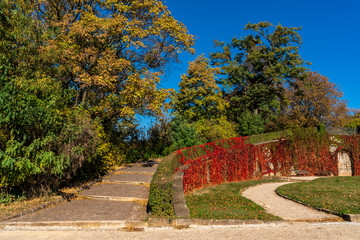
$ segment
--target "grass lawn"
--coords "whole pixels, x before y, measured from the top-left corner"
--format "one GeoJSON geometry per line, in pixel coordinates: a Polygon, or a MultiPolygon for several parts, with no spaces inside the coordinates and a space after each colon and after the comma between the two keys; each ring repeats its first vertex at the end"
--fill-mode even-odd
{"type": "Polygon", "coordinates": [[[208,219],[231,219],[254,220],[281,220],[279,217],[268,214],[262,207],[247,199],[241,196],[241,192],[251,186],[269,182],[277,182],[273,180],[256,180],[254,181],[249,181],[229,183],[211,186],[196,190],[194,192],[190,193],[185,196],[187,205],[189,209],[191,218],[208,219]]]}
{"type": "Polygon", "coordinates": [[[295,183],[282,186],[276,190],[281,194],[302,202],[314,207],[327,209],[340,214],[360,214],[360,176],[355,176],[353,177],[338,177],[322,178],[307,182],[295,183]]]}

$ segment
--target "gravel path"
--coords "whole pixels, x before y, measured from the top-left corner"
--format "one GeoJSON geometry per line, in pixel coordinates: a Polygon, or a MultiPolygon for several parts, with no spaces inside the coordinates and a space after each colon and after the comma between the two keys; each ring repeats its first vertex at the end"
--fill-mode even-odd
{"type": "Polygon", "coordinates": [[[174,240],[178,239],[195,240],[243,239],[250,240],[255,240],[259,239],[266,240],[275,240],[282,239],[301,240],[308,239],[329,240],[342,239],[351,240],[360,239],[360,223],[336,222],[338,223],[286,223],[272,224],[250,225],[231,227],[225,227],[221,226],[213,227],[197,227],[179,230],[171,228],[147,228],[143,231],[139,232],[128,232],[113,230],[107,230],[99,229],[95,231],[38,231],[35,229],[31,231],[0,231],[0,240],[25,239],[23,240],[32,239],[41,240],[45,239],[58,240],[68,239],[66,240],[83,239],[94,240],[105,239],[130,239],[134,240],[141,239],[169,239],[174,240]]]}
{"type": "MultiPolygon", "coordinates": [[[[275,189],[283,185],[291,183],[289,182],[280,182],[278,183],[270,183],[258,185],[250,188],[244,191],[242,195],[247,198],[251,200],[265,208],[269,213],[280,217],[285,220],[302,221],[307,220],[311,221],[330,220],[334,220],[339,218],[339,217],[321,212],[286,199],[279,196],[275,193],[275,189]]],[[[360,234],[359,237],[360,240],[360,234]]]]}

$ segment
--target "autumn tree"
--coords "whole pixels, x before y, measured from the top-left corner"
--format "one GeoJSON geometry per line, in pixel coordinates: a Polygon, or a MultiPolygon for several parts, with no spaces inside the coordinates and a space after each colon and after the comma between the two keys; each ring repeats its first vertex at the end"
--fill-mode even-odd
{"type": "Polygon", "coordinates": [[[128,148],[118,145],[126,137],[122,122],[134,120],[136,114],[149,115],[161,114],[163,104],[170,91],[157,87],[165,65],[178,60],[178,54],[182,51],[193,52],[194,39],[183,24],[175,20],[163,2],[158,0],[109,0],[40,0],[36,1],[20,0],[1,0],[0,5],[0,165],[0,191],[5,187],[23,186],[40,189],[39,185],[56,186],[62,178],[71,178],[77,175],[92,177],[106,172],[110,164],[122,162],[126,154],[118,151],[128,148]],[[89,172],[79,173],[79,169],[84,169],[89,172]]]}
{"type": "Polygon", "coordinates": [[[49,0],[43,0],[34,2],[34,11],[38,21],[42,23],[46,29],[47,40],[40,50],[45,58],[48,65],[54,68],[50,74],[60,81],[68,88],[76,90],[76,95],[73,106],[82,105],[89,109],[97,116],[115,121],[120,118],[134,117],[135,114],[160,114],[163,102],[168,96],[168,90],[158,88],[158,84],[165,65],[170,62],[178,60],[177,56],[182,51],[192,51],[194,40],[192,35],[188,34],[186,27],[172,17],[170,12],[162,1],[156,0],[115,0],[111,1],[93,0],[63,0],[59,1],[49,0]]]}
{"type": "Polygon", "coordinates": [[[186,74],[181,75],[181,79],[179,92],[175,93],[172,99],[172,105],[174,110],[174,114],[183,117],[179,119],[187,120],[191,127],[196,130],[198,141],[204,143],[234,137],[236,136],[236,128],[234,122],[229,122],[226,116],[226,109],[228,104],[224,99],[221,90],[217,84],[215,78],[220,69],[211,67],[208,59],[202,55],[197,57],[195,61],[189,63],[189,67],[186,74]]]}
{"type": "Polygon", "coordinates": [[[172,105],[175,113],[180,115],[192,122],[202,119],[217,118],[224,114],[227,103],[223,100],[222,94],[215,80],[215,75],[219,69],[210,67],[208,59],[202,55],[197,57],[195,61],[189,63],[189,67],[187,73],[181,76],[181,81],[179,84],[179,92],[175,94],[172,100],[172,105]]]}
{"type": "Polygon", "coordinates": [[[265,126],[274,121],[280,112],[282,104],[286,104],[285,87],[286,84],[292,84],[295,78],[303,79],[305,70],[304,63],[298,52],[301,43],[301,38],[297,31],[301,28],[277,26],[273,30],[271,22],[260,22],[256,24],[249,23],[245,26],[245,30],[249,30],[254,33],[242,38],[233,38],[230,44],[216,41],[216,46],[222,48],[218,52],[211,54],[212,63],[217,66],[221,67],[223,77],[220,81],[227,90],[226,96],[230,103],[230,110],[228,114],[230,119],[238,123],[240,133],[246,135],[259,133],[265,130],[265,126]]]}
{"type": "Polygon", "coordinates": [[[346,101],[342,100],[343,93],[335,83],[330,82],[328,78],[316,72],[309,72],[308,77],[304,80],[295,79],[295,85],[288,88],[286,92],[286,96],[289,102],[288,106],[281,115],[280,122],[285,127],[297,126],[306,127],[316,126],[320,124],[324,124],[327,126],[340,126],[345,121],[347,114],[347,106],[346,101]]]}

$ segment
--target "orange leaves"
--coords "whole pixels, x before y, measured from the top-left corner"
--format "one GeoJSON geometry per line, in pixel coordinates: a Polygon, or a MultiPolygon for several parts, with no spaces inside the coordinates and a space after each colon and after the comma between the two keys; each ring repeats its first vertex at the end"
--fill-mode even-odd
{"type": "Polygon", "coordinates": [[[331,126],[338,126],[342,124],[346,118],[347,109],[346,105],[346,101],[341,100],[342,94],[341,90],[334,83],[330,82],[328,78],[316,72],[309,72],[308,77],[304,80],[295,80],[294,85],[289,87],[286,92],[286,96],[289,101],[289,105],[285,110],[280,117],[284,125],[291,126],[297,125],[298,126],[315,126],[321,123],[331,126]]]}

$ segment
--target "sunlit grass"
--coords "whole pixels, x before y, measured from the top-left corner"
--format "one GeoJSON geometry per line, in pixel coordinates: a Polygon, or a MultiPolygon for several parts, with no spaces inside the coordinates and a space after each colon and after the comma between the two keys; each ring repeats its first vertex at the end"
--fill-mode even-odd
{"type": "Polygon", "coordinates": [[[360,176],[355,176],[353,177],[340,177],[322,178],[309,182],[294,183],[282,186],[276,190],[281,194],[302,202],[314,207],[327,209],[340,214],[360,214],[360,176]]]}
{"type": "Polygon", "coordinates": [[[272,180],[256,180],[254,181],[248,181],[232,183],[227,183],[208,187],[200,189],[186,195],[186,202],[192,218],[207,219],[231,219],[254,220],[280,220],[280,218],[269,214],[260,206],[245,198],[241,195],[242,191],[251,186],[269,182],[275,182],[272,180]]]}

